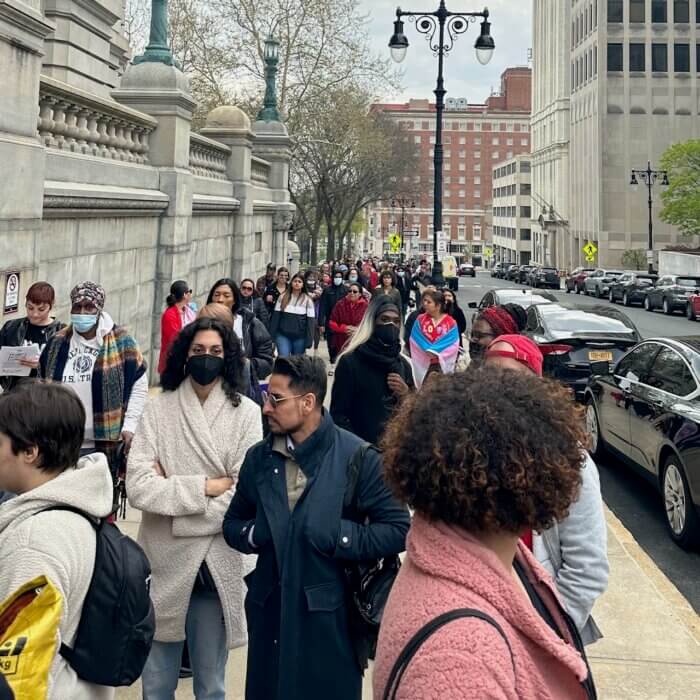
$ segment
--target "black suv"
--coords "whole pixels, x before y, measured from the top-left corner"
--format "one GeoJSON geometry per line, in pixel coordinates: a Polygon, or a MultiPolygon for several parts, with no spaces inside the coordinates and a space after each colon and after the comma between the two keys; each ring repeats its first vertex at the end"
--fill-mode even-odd
{"type": "Polygon", "coordinates": [[[559,272],[556,268],[550,267],[539,267],[530,272],[531,285],[537,288],[542,287],[549,287],[555,289],[560,289],[561,285],[559,272]]]}
{"type": "Polygon", "coordinates": [[[627,307],[635,303],[643,305],[648,291],[656,283],[658,276],[654,274],[635,272],[625,272],[613,281],[610,285],[608,292],[609,301],[613,303],[620,301],[627,307]]]}

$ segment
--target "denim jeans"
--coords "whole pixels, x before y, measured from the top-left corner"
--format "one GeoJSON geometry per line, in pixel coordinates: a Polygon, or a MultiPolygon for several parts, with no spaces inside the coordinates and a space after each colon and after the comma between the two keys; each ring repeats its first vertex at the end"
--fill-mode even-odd
{"type": "Polygon", "coordinates": [[[275,338],[279,357],[287,357],[291,355],[301,355],[305,353],[305,338],[294,339],[278,334],[275,338]]]}
{"type": "MultiPolygon", "coordinates": [[[[194,591],[190,600],[186,621],[186,633],[193,676],[194,697],[198,700],[225,700],[225,670],[228,657],[226,633],[221,604],[217,593],[194,591]]],[[[154,641],[153,645],[142,675],[143,700],[174,700],[179,678],[179,673],[184,641],[170,643],[154,641]]]]}

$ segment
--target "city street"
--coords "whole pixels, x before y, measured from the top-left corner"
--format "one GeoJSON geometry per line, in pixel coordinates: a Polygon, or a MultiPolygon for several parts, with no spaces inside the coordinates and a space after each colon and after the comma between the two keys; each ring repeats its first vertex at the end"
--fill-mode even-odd
{"type": "MultiPolygon", "coordinates": [[[[685,552],[672,542],[666,531],[664,512],[659,495],[649,483],[616,458],[607,456],[599,466],[603,496],[606,503],[649,556],[678,589],[696,611],[700,614],[700,553],[685,552]]],[[[700,335],[700,329],[681,315],[666,316],[659,311],[650,313],[639,307],[626,308],[617,304],[618,309],[626,313],[635,324],[643,337],[700,335]]],[[[487,272],[479,272],[476,278],[462,277],[460,281],[459,301],[469,322],[473,311],[467,308],[468,303],[474,301],[478,302],[489,289],[514,288],[528,289],[524,286],[493,278],[487,272]]],[[[551,290],[563,303],[578,306],[609,305],[608,301],[551,290]]]]}

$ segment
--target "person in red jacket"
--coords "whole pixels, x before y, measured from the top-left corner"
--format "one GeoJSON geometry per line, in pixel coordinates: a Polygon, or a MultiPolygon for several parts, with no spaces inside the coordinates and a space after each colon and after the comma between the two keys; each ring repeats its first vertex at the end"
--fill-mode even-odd
{"type": "Polygon", "coordinates": [[[196,320],[196,313],[190,306],[192,298],[192,291],[187,282],[179,280],[172,283],[169,295],[166,300],[167,307],[161,317],[161,341],[158,373],[162,374],[165,368],[168,353],[172,344],[184,326],[196,320]]]}
{"type": "Polygon", "coordinates": [[[336,355],[340,352],[360,324],[368,307],[368,302],[363,296],[361,282],[351,282],[348,288],[348,292],[334,307],[330,317],[329,326],[332,332],[331,339],[336,355]]]}

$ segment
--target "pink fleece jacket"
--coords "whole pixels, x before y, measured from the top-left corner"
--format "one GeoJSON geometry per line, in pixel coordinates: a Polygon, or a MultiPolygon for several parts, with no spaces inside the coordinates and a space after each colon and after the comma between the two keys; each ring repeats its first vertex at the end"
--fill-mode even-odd
{"type": "MultiPolygon", "coordinates": [[[[479,619],[465,618],[450,622],[432,635],[420,648],[405,672],[396,696],[397,700],[578,700],[587,696],[580,683],[587,677],[587,666],[565,631],[569,643],[562,640],[541,618],[513,576],[492,552],[466,533],[440,522],[432,523],[416,514],[408,536],[406,559],[393,588],[383,617],[374,671],[374,699],[381,700],[390,671],[401,650],[418,629],[440,614],[458,608],[469,607],[487,613],[501,626],[513,649],[514,663],[503,637],[493,626],[479,619]]],[[[547,573],[522,544],[517,554],[560,629],[567,629],[555,603],[556,591],[547,573]]]]}

